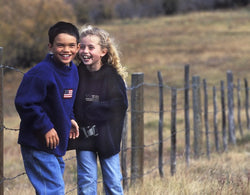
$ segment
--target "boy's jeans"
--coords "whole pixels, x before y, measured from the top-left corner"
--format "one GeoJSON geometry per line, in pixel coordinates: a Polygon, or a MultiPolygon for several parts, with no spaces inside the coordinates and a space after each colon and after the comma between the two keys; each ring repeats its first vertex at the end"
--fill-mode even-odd
{"type": "Polygon", "coordinates": [[[31,147],[21,146],[21,150],[23,158],[23,160],[26,172],[30,181],[34,187],[37,195],[64,195],[64,185],[63,174],[65,165],[63,160],[62,157],[58,157],[52,154],[45,152],[37,150],[35,150],[31,147]]]}
{"type": "MultiPolygon", "coordinates": [[[[97,181],[98,177],[97,166],[97,155],[95,152],[87,151],[76,151],[77,158],[78,188],[78,195],[97,195],[97,181]]],[[[99,158],[102,171],[103,181],[104,188],[106,195],[122,195],[123,193],[123,189],[121,184],[122,174],[121,176],[120,166],[119,153],[115,155],[108,158],[102,159],[104,158],[99,158]]]]}

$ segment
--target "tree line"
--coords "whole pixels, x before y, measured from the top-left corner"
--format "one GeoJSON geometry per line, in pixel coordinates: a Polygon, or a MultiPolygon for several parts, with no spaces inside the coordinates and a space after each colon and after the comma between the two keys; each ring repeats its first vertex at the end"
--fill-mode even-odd
{"type": "Polygon", "coordinates": [[[3,64],[19,67],[28,67],[32,66],[42,59],[47,51],[47,32],[49,27],[56,22],[60,20],[68,21],[80,25],[86,23],[99,24],[114,19],[136,18],[151,17],[155,17],[163,15],[170,15],[199,10],[211,10],[220,8],[229,8],[241,6],[247,6],[250,0],[164,0],[80,0],[11,0],[2,0],[0,11],[0,30],[0,47],[4,47],[5,56],[9,56],[3,59],[3,64]]]}
{"type": "Polygon", "coordinates": [[[229,8],[237,6],[247,6],[250,0],[103,0],[105,1],[95,0],[90,1],[86,0],[65,0],[72,5],[75,11],[76,16],[79,23],[91,22],[98,23],[104,20],[116,18],[123,19],[123,18],[146,17],[152,17],[160,15],[168,15],[183,12],[193,11],[198,10],[208,10],[220,8],[229,8]]]}

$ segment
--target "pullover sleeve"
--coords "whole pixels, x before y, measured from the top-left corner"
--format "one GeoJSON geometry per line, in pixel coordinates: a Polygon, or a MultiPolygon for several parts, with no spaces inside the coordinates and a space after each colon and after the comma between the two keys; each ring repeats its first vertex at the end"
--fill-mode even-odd
{"type": "Polygon", "coordinates": [[[40,133],[44,134],[50,130],[53,126],[53,125],[43,108],[43,104],[46,100],[47,92],[47,82],[38,77],[27,75],[25,75],[19,87],[15,100],[15,105],[21,119],[21,127],[19,128],[28,128],[32,131],[36,131],[40,133]]]}

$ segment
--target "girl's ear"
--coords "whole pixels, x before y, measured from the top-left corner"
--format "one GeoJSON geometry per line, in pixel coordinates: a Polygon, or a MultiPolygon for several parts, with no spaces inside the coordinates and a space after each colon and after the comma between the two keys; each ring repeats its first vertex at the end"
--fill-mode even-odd
{"type": "Polygon", "coordinates": [[[103,48],[105,49],[102,49],[102,53],[101,57],[105,56],[106,55],[108,51],[107,48],[103,48]]]}

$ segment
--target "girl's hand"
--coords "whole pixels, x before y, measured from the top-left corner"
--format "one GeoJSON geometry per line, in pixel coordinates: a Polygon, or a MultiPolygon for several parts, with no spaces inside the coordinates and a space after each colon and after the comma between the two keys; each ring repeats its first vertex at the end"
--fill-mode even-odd
{"type": "Polygon", "coordinates": [[[79,127],[76,121],[72,119],[71,122],[72,126],[71,126],[69,138],[71,139],[75,139],[75,138],[79,137],[79,127]]]}

